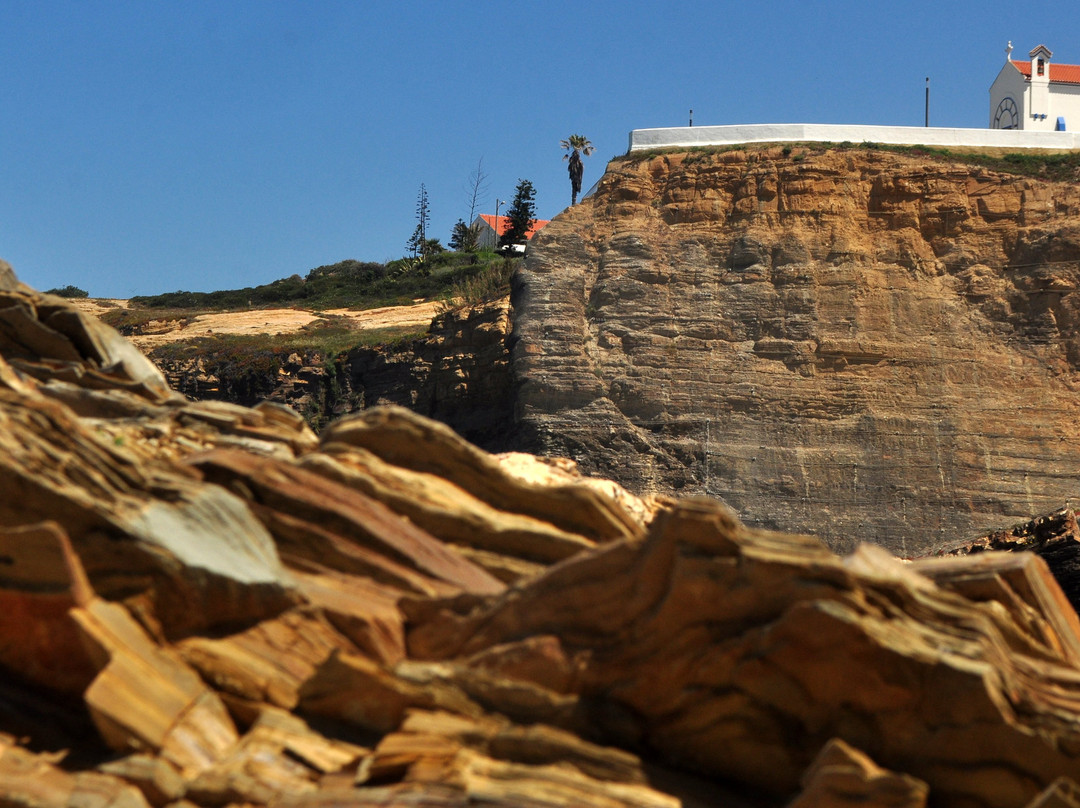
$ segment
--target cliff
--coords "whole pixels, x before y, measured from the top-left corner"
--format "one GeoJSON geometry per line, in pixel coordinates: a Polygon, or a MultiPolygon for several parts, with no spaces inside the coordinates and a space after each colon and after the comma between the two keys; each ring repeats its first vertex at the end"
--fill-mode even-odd
{"type": "MultiPolygon", "coordinates": [[[[663,499],[650,508],[610,483],[586,479],[534,458],[488,456],[444,426],[397,407],[375,407],[337,421],[318,437],[287,407],[186,401],[111,328],[19,283],[0,261],[0,796],[4,805],[31,807],[310,806],[622,808],[959,805],[977,808],[1072,805],[1080,791],[1080,621],[1039,556],[990,552],[904,564],[874,546],[840,557],[812,538],[747,528],[716,501],[663,499]]],[[[986,541],[1075,543],[1075,515],[1067,513],[986,541]]]]}
{"type": "MultiPolygon", "coordinates": [[[[485,454],[442,425],[400,408],[376,408],[336,421],[318,437],[287,407],[187,401],[120,335],[61,300],[26,288],[0,261],[0,800],[24,808],[211,806],[310,806],[622,808],[957,805],[988,808],[1074,804],[1080,789],[1080,623],[1041,558],[1025,552],[901,562],[874,546],[841,558],[811,537],[749,529],[715,501],[665,499],[651,508],[609,483],[579,478],[554,463],[485,454]]],[[[1039,533],[1055,544],[1073,539],[1075,519],[1070,512],[1039,533]]]]}
{"type": "Polygon", "coordinates": [[[841,551],[867,539],[906,556],[1059,508],[1078,492],[1072,468],[1077,447],[1080,275],[1080,191],[1072,184],[1025,178],[957,162],[886,151],[797,147],[632,156],[612,162],[593,196],[556,218],[534,240],[514,287],[513,366],[517,386],[518,448],[573,457],[586,471],[612,477],[638,493],[706,494],[722,499],[751,525],[813,533],[841,551]]]}
{"type": "Polygon", "coordinates": [[[435,316],[423,337],[375,347],[357,347],[335,358],[316,351],[286,352],[284,360],[269,367],[238,363],[213,366],[204,359],[156,360],[171,387],[195,400],[220,400],[251,407],[264,400],[287,405],[303,415],[313,426],[321,427],[337,417],[375,405],[395,404],[443,422],[474,443],[494,450],[510,445],[514,406],[508,342],[510,331],[509,301],[505,298],[495,302],[449,310],[435,316]]]}

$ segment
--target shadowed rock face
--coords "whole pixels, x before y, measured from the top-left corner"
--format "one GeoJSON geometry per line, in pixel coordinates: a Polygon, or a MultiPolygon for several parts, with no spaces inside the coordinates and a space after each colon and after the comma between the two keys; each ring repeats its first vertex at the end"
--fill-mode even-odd
{"type": "Polygon", "coordinates": [[[260,373],[233,367],[210,372],[204,359],[157,359],[171,387],[197,400],[222,400],[249,406],[263,399],[285,404],[307,416],[312,423],[323,425],[333,418],[377,405],[399,405],[447,424],[474,443],[494,450],[508,447],[514,415],[507,343],[511,325],[506,298],[492,303],[444,312],[435,317],[425,337],[393,346],[355,348],[332,364],[318,353],[291,354],[280,370],[260,373]]]}
{"type": "Polygon", "coordinates": [[[556,219],[538,235],[516,283],[513,362],[524,448],[575,458],[585,470],[614,478],[636,492],[706,493],[723,499],[750,524],[813,533],[840,550],[867,539],[904,555],[925,551],[958,534],[971,536],[1060,507],[1078,490],[1070,471],[1078,443],[1080,336],[1080,192],[1074,186],[997,174],[988,170],[883,152],[797,149],[785,156],[779,149],[667,155],[614,161],[593,196],[556,219]]]}

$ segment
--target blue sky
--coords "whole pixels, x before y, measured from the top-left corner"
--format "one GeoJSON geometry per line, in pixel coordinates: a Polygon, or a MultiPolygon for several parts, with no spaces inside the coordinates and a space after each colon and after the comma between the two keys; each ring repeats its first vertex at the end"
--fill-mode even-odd
{"type": "Polygon", "coordinates": [[[607,160],[625,151],[630,129],[684,125],[693,107],[695,125],[773,122],[923,124],[924,78],[931,77],[931,125],[986,127],[989,89],[1012,39],[1018,56],[1045,42],[1059,62],[1080,63],[1080,3],[1026,4],[1014,2],[910,2],[781,0],[660,3],[608,2],[319,2],[162,0],[114,1],[0,0],[4,49],[0,88],[0,252],[24,281],[40,289],[73,284],[97,296],[123,297],[179,290],[209,290],[256,285],[348,258],[381,261],[401,256],[415,224],[415,204],[421,182],[429,192],[432,234],[447,242],[453,223],[468,214],[467,184],[479,160],[488,179],[485,213],[512,196],[519,177],[534,182],[539,217],[553,218],[569,203],[570,189],[558,142],[573,132],[588,136],[598,152],[586,161],[585,188],[599,177],[607,160]]]}

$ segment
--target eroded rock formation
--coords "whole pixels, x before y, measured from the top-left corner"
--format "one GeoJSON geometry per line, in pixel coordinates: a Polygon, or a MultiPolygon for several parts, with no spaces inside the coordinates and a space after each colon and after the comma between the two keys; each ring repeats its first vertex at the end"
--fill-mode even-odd
{"type": "Polygon", "coordinates": [[[336,423],[318,438],[287,408],[187,402],[112,331],[23,286],[0,268],[0,567],[0,802],[20,806],[173,805],[593,806],[647,808],[714,805],[1009,806],[1072,804],[1080,786],[1080,622],[1039,556],[988,552],[905,564],[872,545],[840,558],[815,539],[746,528],[721,503],[703,499],[641,501],[610,483],[580,478],[566,464],[485,454],[439,424],[398,408],[376,408],[336,423]]]}
{"type": "Polygon", "coordinates": [[[615,479],[637,492],[705,493],[724,499],[751,525],[814,533],[841,550],[867,539],[908,555],[926,551],[957,535],[971,536],[1060,508],[1077,490],[1072,470],[1080,402],[1076,394],[1080,359],[1080,191],[1074,185],[1021,178],[971,166],[878,150],[797,148],[634,156],[613,161],[593,196],[563,214],[539,233],[515,282],[514,361],[523,449],[573,457],[588,471],[615,479]]]}
{"type": "Polygon", "coordinates": [[[292,353],[273,372],[240,367],[212,368],[202,359],[158,360],[170,386],[195,400],[219,400],[251,406],[263,399],[284,404],[303,414],[313,424],[323,425],[337,417],[369,407],[387,404],[399,405],[443,422],[478,445],[499,449],[511,446],[514,408],[509,346],[510,318],[508,298],[488,304],[465,307],[438,314],[424,337],[388,346],[355,348],[337,359],[318,353],[292,353]]]}

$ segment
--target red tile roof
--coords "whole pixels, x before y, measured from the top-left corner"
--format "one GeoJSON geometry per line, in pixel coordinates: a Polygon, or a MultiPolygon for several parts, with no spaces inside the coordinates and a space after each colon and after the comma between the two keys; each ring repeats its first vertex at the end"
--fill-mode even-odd
{"type": "MultiPolygon", "coordinates": [[[[534,234],[548,224],[550,220],[535,220],[532,226],[526,233],[526,240],[531,239],[534,234]]],[[[499,215],[498,220],[499,228],[497,232],[500,237],[509,229],[509,218],[505,215],[499,215]]],[[[484,220],[492,230],[496,230],[495,225],[496,216],[487,214],[480,214],[480,218],[484,220]]]]}
{"type": "MultiPolygon", "coordinates": [[[[1055,83],[1080,84],[1080,65],[1056,64],[1049,64],[1049,77],[1050,81],[1055,83]]],[[[1031,77],[1031,65],[1030,61],[1023,61],[1011,60],[1012,63],[1029,81],[1031,77]]]]}

